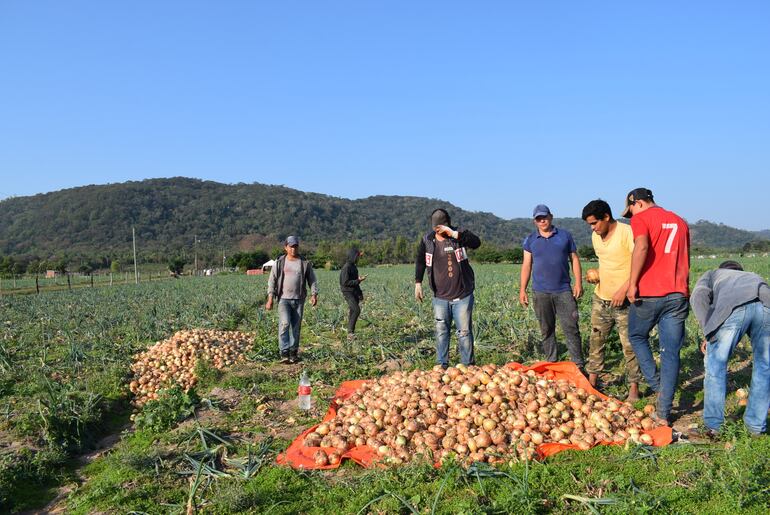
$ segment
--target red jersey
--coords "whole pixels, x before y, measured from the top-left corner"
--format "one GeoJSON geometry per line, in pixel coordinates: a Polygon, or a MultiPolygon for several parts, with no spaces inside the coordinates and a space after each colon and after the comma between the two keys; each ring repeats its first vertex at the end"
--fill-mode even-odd
{"type": "Polygon", "coordinates": [[[673,212],[654,206],[634,215],[630,220],[634,239],[646,235],[650,241],[645,263],[642,269],[638,286],[638,297],[658,297],[678,292],[689,296],[689,248],[690,244],[689,229],[685,221],[673,212]]]}

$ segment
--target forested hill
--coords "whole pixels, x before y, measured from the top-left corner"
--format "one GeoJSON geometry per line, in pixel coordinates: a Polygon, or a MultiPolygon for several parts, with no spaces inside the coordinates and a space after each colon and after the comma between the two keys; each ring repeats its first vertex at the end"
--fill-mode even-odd
{"type": "MultiPolygon", "coordinates": [[[[0,202],[0,254],[36,256],[43,258],[60,255],[99,257],[128,255],[131,248],[131,228],[135,226],[141,254],[146,259],[164,260],[171,254],[190,253],[196,236],[202,249],[216,251],[249,250],[256,246],[273,247],[287,234],[298,234],[310,245],[323,241],[389,239],[401,235],[413,242],[428,229],[428,216],[435,207],[446,207],[455,222],[473,229],[486,241],[504,247],[519,246],[523,237],[533,228],[530,219],[504,220],[490,213],[470,212],[439,200],[419,197],[381,196],[352,200],[314,193],[307,193],[285,187],[256,184],[227,184],[184,178],[171,178],[73,188],[34,196],[10,198],[0,202]]],[[[702,221],[691,225],[693,245],[711,248],[739,248],[747,242],[762,238],[756,233],[702,221]]],[[[559,218],[556,224],[573,232],[579,245],[590,244],[590,231],[580,218],[559,218]]],[[[522,206],[524,213],[530,206],[522,206]]]]}

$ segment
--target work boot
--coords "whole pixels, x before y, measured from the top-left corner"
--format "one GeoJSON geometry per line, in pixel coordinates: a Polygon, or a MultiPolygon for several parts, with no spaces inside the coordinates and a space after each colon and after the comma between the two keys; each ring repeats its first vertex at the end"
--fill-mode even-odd
{"type": "Polygon", "coordinates": [[[300,359],[298,355],[298,351],[294,350],[296,351],[290,351],[288,357],[289,361],[287,361],[291,364],[294,364],[300,361],[300,359]]]}
{"type": "Polygon", "coordinates": [[[282,364],[288,364],[292,363],[291,358],[289,352],[283,350],[280,354],[280,361],[278,361],[282,364]]]}

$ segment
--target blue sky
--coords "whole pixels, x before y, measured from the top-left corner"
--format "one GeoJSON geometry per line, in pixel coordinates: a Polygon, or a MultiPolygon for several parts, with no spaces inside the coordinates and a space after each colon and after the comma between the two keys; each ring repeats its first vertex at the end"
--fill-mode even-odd
{"type": "Polygon", "coordinates": [[[0,6],[0,197],[27,195],[70,187],[158,177],[187,176],[229,183],[269,183],[349,198],[381,194],[425,196],[444,199],[466,209],[492,212],[505,218],[529,216],[535,203],[548,203],[556,216],[579,216],[585,202],[604,197],[618,211],[628,190],[642,185],[652,189],[659,203],[692,221],[705,219],[747,229],[770,229],[770,38],[770,2],[572,2],[226,1],[100,2],[3,0],[0,6]]]}

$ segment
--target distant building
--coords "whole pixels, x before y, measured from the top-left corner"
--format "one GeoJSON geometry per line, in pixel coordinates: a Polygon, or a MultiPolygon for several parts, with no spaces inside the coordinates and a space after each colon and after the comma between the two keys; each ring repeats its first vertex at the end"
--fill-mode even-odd
{"type": "Polygon", "coordinates": [[[54,270],[46,270],[45,278],[54,278],[57,276],[57,272],[54,270]]]}

